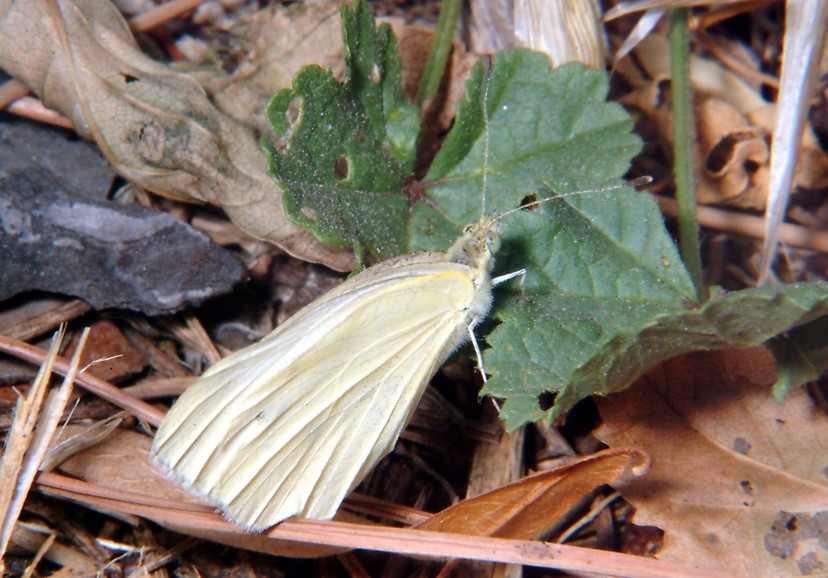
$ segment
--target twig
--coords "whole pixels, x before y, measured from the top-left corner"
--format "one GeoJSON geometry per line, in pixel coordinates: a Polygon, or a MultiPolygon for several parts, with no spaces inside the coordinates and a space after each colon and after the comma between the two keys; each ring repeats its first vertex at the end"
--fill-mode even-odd
{"type": "Polygon", "coordinates": [[[192,10],[208,0],[172,0],[154,8],[132,18],[129,21],[130,28],[135,31],[146,31],[154,28],[165,22],[174,18],[185,12],[192,10]]]}
{"type": "MultiPolygon", "coordinates": [[[[77,384],[100,397],[109,401],[130,412],[134,415],[145,420],[152,425],[159,426],[165,414],[160,410],[142,401],[129,396],[107,382],[88,374],[77,375],[77,384]]],[[[40,364],[46,356],[46,352],[40,348],[0,335],[0,351],[31,362],[40,364]]],[[[57,373],[65,375],[70,371],[70,363],[62,357],[56,357],[53,368],[57,373]]]]}
{"type": "MultiPolygon", "coordinates": [[[[760,239],[764,236],[764,222],[762,218],[733,211],[729,211],[707,206],[699,206],[696,210],[697,220],[701,226],[760,239]]],[[[828,253],[828,232],[815,231],[793,224],[783,223],[780,228],[779,238],[780,242],[786,245],[828,253]]],[[[676,217],[678,212],[676,200],[664,197],[655,197],[663,213],[668,216],[676,217]]]]}
{"type": "Polygon", "coordinates": [[[3,331],[4,336],[21,341],[29,341],[46,333],[53,330],[62,323],[76,318],[92,310],[91,306],[83,300],[73,299],[26,320],[3,331]]]}

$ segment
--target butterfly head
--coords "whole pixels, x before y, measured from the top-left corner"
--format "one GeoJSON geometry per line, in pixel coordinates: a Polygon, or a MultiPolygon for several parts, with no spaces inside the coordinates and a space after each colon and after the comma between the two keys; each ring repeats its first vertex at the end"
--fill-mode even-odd
{"type": "Polygon", "coordinates": [[[500,230],[497,223],[490,219],[482,219],[476,223],[466,226],[462,235],[447,252],[448,259],[454,262],[465,264],[472,268],[490,273],[494,265],[494,256],[500,247],[500,230]]]}

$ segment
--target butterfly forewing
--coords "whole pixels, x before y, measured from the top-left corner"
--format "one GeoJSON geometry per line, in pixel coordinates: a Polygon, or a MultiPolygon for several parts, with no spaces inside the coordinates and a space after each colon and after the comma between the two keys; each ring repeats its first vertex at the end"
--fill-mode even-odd
{"type": "Polygon", "coordinates": [[[392,447],[423,393],[425,385],[451,351],[464,341],[468,324],[490,302],[488,283],[481,289],[476,268],[447,261],[445,252],[405,256],[367,270],[302,310],[259,343],[231,355],[208,371],[180,397],[160,428],[154,443],[154,458],[173,478],[221,508],[229,519],[251,529],[263,529],[293,515],[324,519],[332,517],[345,496],[392,447]]]}

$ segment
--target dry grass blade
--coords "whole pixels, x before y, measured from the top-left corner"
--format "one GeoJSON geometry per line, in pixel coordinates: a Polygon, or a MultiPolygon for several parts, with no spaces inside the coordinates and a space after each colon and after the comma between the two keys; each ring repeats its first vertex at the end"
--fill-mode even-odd
{"type": "Polygon", "coordinates": [[[607,12],[604,19],[607,21],[619,18],[628,14],[652,10],[659,10],[661,11],[673,8],[717,5],[736,4],[745,3],[745,0],[717,0],[717,2],[711,2],[711,0],[631,0],[633,1],[620,2],[607,12]]]}
{"type": "MultiPolygon", "coordinates": [[[[654,29],[664,14],[664,10],[659,10],[653,9],[646,12],[639,20],[633,29],[627,36],[613,57],[613,61],[616,65],[620,61],[636,48],[654,29]]],[[[610,20],[609,13],[604,17],[605,21],[610,20]]]]}
{"type": "Polygon", "coordinates": [[[184,343],[197,351],[207,359],[211,365],[218,363],[222,357],[199,320],[192,312],[182,314],[183,320],[179,317],[170,319],[166,324],[169,329],[184,343]]]}
{"type": "Polygon", "coordinates": [[[104,440],[128,418],[129,414],[125,412],[120,412],[108,418],[93,423],[81,433],[60,441],[56,439],[49,449],[41,464],[40,471],[51,471],[62,463],[69,457],[86,448],[94,446],[104,440]]]}
{"type": "Polygon", "coordinates": [[[54,335],[49,352],[26,398],[19,398],[14,411],[14,419],[7,439],[0,476],[2,487],[0,495],[0,514],[3,518],[0,534],[0,560],[5,555],[13,530],[39,467],[56,429],[78,371],[80,356],[89,331],[84,330],[61,387],[46,396],[46,392],[64,335],[63,327],[54,335]]]}
{"type": "Polygon", "coordinates": [[[802,134],[810,104],[815,81],[820,69],[820,61],[828,30],[828,2],[823,0],[815,2],[787,2],[783,61],[776,124],[771,147],[770,191],[765,213],[765,239],[758,283],[763,283],[768,277],[779,239],[779,230],[787,208],[800,148],[802,134]]]}

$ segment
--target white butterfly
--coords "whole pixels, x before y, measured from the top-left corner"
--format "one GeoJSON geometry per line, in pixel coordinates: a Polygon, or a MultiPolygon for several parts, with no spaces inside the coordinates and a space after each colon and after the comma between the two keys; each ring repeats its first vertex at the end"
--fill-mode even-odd
{"type": "Polygon", "coordinates": [[[495,218],[472,224],[447,252],[423,252],[395,258],[365,270],[300,311],[258,343],[232,354],[211,368],[177,400],[160,427],[153,443],[153,458],[160,468],[190,491],[220,508],[228,519],[251,530],[262,530],[294,515],[322,519],[331,519],[346,496],[392,448],[435,372],[455,349],[471,338],[480,363],[480,353],[472,330],[491,308],[491,287],[521,274],[523,270],[492,279],[490,275],[500,240],[495,218]]]}

